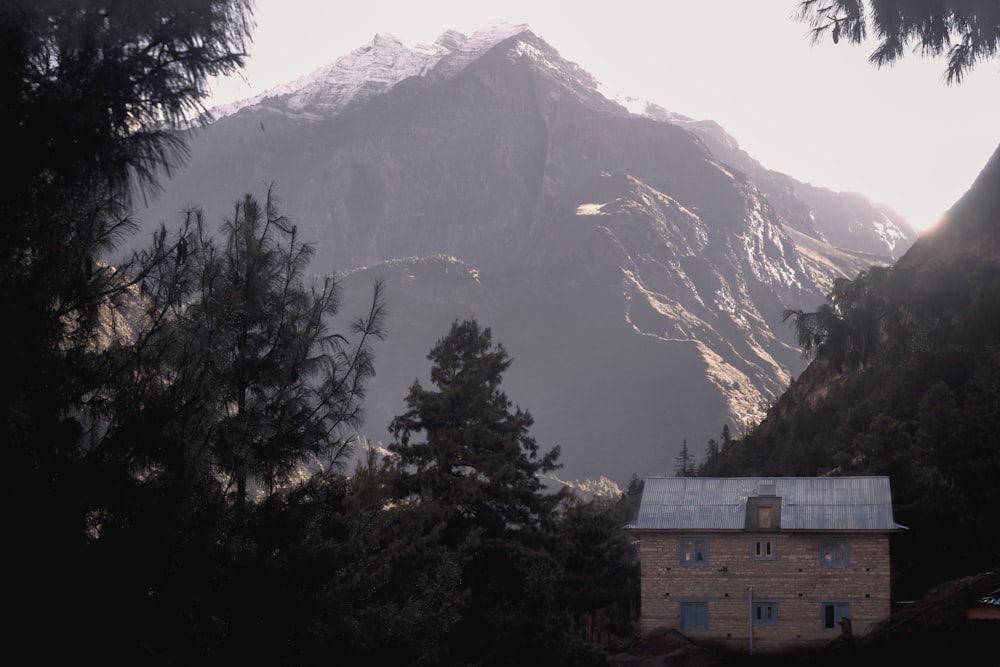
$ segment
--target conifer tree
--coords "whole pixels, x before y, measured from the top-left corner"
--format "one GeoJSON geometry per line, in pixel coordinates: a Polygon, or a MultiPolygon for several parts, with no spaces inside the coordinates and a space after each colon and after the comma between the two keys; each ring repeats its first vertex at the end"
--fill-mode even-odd
{"type": "Polygon", "coordinates": [[[437,390],[425,390],[418,381],[413,384],[406,399],[407,411],[393,420],[390,428],[395,440],[390,447],[407,473],[400,482],[404,495],[446,510],[451,547],[456,545],[473,533],[498,536],[523,528],[529,528],[546,519],[558,502],[558,495],[545,493],[539,475],[557,470],[558,447],[542,455],[529,430],[534,421],[528,412],[513,406],[500,387],[502,375],[512,363],[501,343],[493,346],[490,328],[481,329],[475,320],[453,323],[449,334],[439,340],[427,358],[432,361],[431,380],[437,390]],[[426,440],[416,443],[413,437],[422,432],[426,440]]]}
{"type": "Polygon", "coordinates": [[[298,650],[318,650],[351,623],[334,617],[352,591],[324,600],[310,589],[338,590],[336,573],[354,554],[361,562],[375,538],[357,533],[340,515],[349,504],[339,464],[360,418],[365,382],[372,373],[372,345],[382,334],[381,286],[376,282],[370,309],[351,324],[333,329],[339,305],[339,287],[331,277],[306,280],[311,248],[300,240],[295,226],[280,213],[272,190],[261,203],[249,194],[239,200],[217,236],[210,233],[199,210],[190,211],[183,228],[170,237],[163,229],[135,264],[143,269],[142,288],[129,314],[137,329],[134,338],[114,343],[106,356],[117,360],[120,370],[90,403],[103,420],[102,437],[91,450],[101,462],[101,476],[90,480],[88,515],[94,517],[86,545],[97,560],[109,616],[104,622],[126,630],[134,642],[185,663],[218,652],[233,658],[265,623],[272,633],[267,642],[259,641],[257,658],[288,660],[283,650],[294,637],[298,650]],[[280,616],[272,608],[307,602],[295,615],[280,616]],[[322,563],[338,565],[327,574],[322,563]]]}
{"type": "Polygon", "coordinates": [[[530,414],[513,405],[499,385],[511,361],[502,345],[493,345],[490,328],[481,328],[475,320],[454,321],[448,334],[439,340],[429,355],[434,390],[425,389],[418,381],[413,384],[406,399],[407,411],[393,420],[390,428],[395,440],[390,446],[399,466],[398,497],[413,508],[412,517],[438,538],[434,548],[457,556],[461,567],[461,589],[465,598],[460,619],[443,642],[443,660],[450,664],[509,664],[511,660],[560,652],[569,644],[569,611],[557,607],[556,595],[562,567],[553,541],[555,512],[564,493],[547,493],[539,476],[557,469],[558,448],[542,454],[528,431],[533,422],[530,414]]]}
{"type": "Polygon", "coordinates": [[[18,543],[8,552],[17,575],[7,598],[18,611],[9,635],[28,644],[35,660],[47,661],[43,652],[64,644],[80,659],[80,647],[99,644],[86,633],[101,624],[93,602],[115,586],[102,575],[115,572],[112,560],[92,543],[112,505],[141,505],[139,498],[124,499],[132,462],[106,445],[105,386],[122,368],[100,335],[117,300],[129,296],[129,285],[102,260],[134,227],[129,215],[133,196],[155,189],[157,176],[184,159],[183,135],[176,132],[200,110],[211,77],[229,74],[242,65],[251,29],[250,0],[163,1],[149,4],[118,0],[5,0],[0,6],[0,126],[28,150],[16,154],[16,167],[7,171],[0,200],[0,307],[14,323],[6,341],[11,352],[0,388],[0,418],[5,463],[16,473],[4,488],[13,507],[8,528],[18,543]],[[52,642],[51,627],[61,627],[61,642],[52,642]]]}
{"type": "Polygon", "coordinates": [[[266,495],[288,483],[304,464],[312,462],[324,467],[344,461],[353,428],[361,422],[365,381],[374,374],[371,343],[383,335],[383,307],[380,284],[376,282],[370,310],[349,327],[354,341],[330,328],[339,308],[339,285],[328,275],[307,286],[304,280],[313,249],[299,238],[296,226],[281,214],[272,188],[262,203],[249,193],[239,200],[221,230],[221,242],[210,234],[199,211],[192,212],[187,229],[169,249],[175,268],[155,275],[157,297],[151,296],[151,309],[166,308],[175,310],[169,322],[149,342],[150,350],[157,350],[150,372],[167,379],[181,401],[172,414],[190,412],[188,423],[195,425],[176,443],[201,458],[197,469],[223,478],[228,494],[238,508],[244,506],[253,487],[266,495]]]}
{"type": "Polygon", "coordinates": [[[686,439],[683,439],[681,448],[675,458],[675,466],[674,470],[675,476],[682,477],[693,477],[696,473],[695,459],[691,453],[687,444],[686,439]]]}

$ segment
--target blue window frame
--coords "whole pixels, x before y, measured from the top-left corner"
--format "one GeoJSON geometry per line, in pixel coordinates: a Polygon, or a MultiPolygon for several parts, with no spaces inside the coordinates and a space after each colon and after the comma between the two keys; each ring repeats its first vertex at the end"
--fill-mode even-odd
{"type": "Polygon", "coordinates": [[[774,560],[776,557],[776,541],[772,538],[760,538],[752,541],[751,544],[750,556],[752,560],[774,560]]]}
{"type": "Polygon", "coordinates": [[[683,566],[708,566],[707,540],[704,538],[682,538],[680,541],[680,564],[683,566]]]}
{"type": "Polygon", "coordinates": [[[846,602],[823,602],[821,605],[821,612],[822,616],[821,620],[823,629],[830,630],[841,630],[841,623],[842,619],[846,619],[850,620],[851,615],[850,611],[850,603],[846,602]]]}
{"type": "Polygon", "coordinates": [[[708,606],[708,602],[704,601],[680,601],[680,631],[705,631],[709,629],[708,606]]]}
{"type": "Polygon", "coordinates": [[[820,565],[824,567],[847,567],[850,563],[850,554],[849,541],[846,539],[826,539],[821,541],[820,546],[820,565]]]}
{"type": "Polygon", "coordinates": [[[776,626],[778,623],[778,614],[777,603],[773,601],[755,601],[753,605],[753,625],[758,626],[776,626]]]}

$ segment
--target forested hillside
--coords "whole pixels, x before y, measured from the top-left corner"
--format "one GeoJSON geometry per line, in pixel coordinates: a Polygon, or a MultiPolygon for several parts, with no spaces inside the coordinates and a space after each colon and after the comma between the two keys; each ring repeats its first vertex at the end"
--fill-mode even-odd
{"type": "Polygon", "coordinates": [[[897,597],[915,596],[938,582],[995,568],[1000,560],[1000,443],[996,425],[1000,412],[1000,148],[965,195],[936,227],[923,235],[892,269],[873,268],[852,280],[837,281],[825,304],[814,312],[787,312],[788,320],[813,361],[769,411],[764,421],[743,438],[723,447],[713,446],[699,472],[708,475],[800,475],[875,474],[891,476],[897,521],[909,528],[894,543],[897,597]]]}

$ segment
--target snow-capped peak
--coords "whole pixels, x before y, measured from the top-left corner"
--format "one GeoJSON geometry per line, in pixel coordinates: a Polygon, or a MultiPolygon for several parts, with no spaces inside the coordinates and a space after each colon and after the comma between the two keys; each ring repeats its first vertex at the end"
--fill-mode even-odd
{"type": "Polygon", "coordinates": [[[432,45],[419,44],[411,48],[391,34],[379,33],[368,43],[327,65],[290,83],[272,88],[258,95],[235,103],[214,108],[211,112],[217,119],[232,114],[246,107],[259,106],[275,111],[308,118],[314,118],[335,115],[353,101],[362,101],[387,91],[407,77],[427,75],[433,68],[435,76],[449,78],[497,44],[528,29],[526,24],[496,23],[476,32],[470,38],[454,30],[445,31],[432,45]]]}
{"type": "Polygon", "coordinates": [[[498,22],[476,32],[453,49],[436,70],[435,74],[447,78],[456,74],[499,43],[524,32],[529,29],[526,24],[513,24],[498,22]]]}

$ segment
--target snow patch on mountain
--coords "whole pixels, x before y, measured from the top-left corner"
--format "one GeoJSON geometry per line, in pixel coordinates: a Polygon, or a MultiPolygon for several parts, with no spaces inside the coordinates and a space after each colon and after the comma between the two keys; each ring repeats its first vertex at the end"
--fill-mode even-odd
{"type": "Polygon", "coordinates": [[[560,72],[562,69],[561,65],[550,58],[540,49],[530,44],[523,42],[518,43],[508,56],[513,60],[519,57],[527,57],[531,59],[542,67],[555,72],[560,72]]]}
{"type": "Polygon", "coordinates": [[[609,215],[602,210],[605,204],[591,203],[586,203],[578,206],[576,210],[576,215],[586,216],[603,215],[609,215]]]}
{"type": "Polygon", "coordinates": [[[907,241],[907,237],[893,221],[887,216],[883,214],[881,220],[873,221],[871,224],[879,238],[881,238],[888,248],[893,251],[893,256],[898,245],[907,241]]]}

